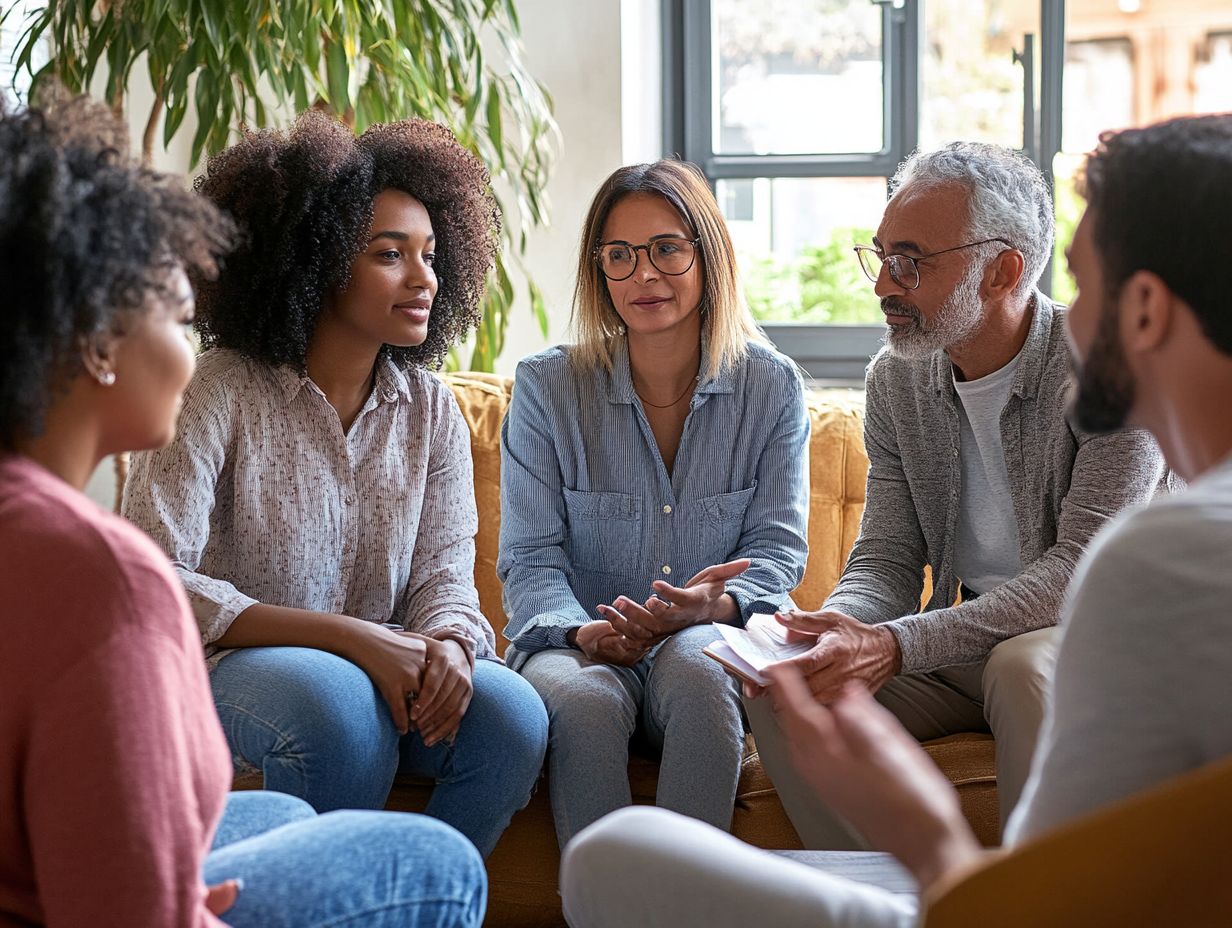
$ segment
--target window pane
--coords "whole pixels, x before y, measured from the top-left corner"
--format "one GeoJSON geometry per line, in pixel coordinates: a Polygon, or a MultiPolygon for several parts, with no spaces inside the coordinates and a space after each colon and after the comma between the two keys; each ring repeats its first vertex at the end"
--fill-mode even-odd
{"type": "Polygon", "coordinates": [[[714,151],[729,154],[806,154],[879,152],[884,146],[883,130],[882,35],[880,8],[867,0],[713,0],[714,46],[712,54],[716,67],[714,151]]]}
{"type": "Polygon", "coordinates": [[[1145,125],[1178,115],[1232,110],[1232,5],[1205,0],[1171,0],[1167,3],[1149,3],[1138,0],[1069,0],[1066,5],[1066,69],[1064,78],[1063,150],[1054,163],[1057,209],[1057,248],[1053,277],[1054,295],[1064,300],[1072,296],[1073,287],[1061,258],[1084,206],[1073,190],[1083,154],[1094,147],[1101,131],[1145,125]]]}
{"type": "Polygon", "coordinates": [[[1094,148],[1102,131],[1109,128],[1123,128],[1134,124],[1135,99],[1133,46],[1126,38],[1067,42],[1063,85],[1063,151],[1084,152],[1094,148]]]}
{"type": "Polygon", "coordinates": [[[814,323],[881,323],[883,319],[872,285],[862,274],[851,246],[870,243],[886,203],[886,181],[880,178],[762,178],[717,181],[717,196],[732,235],[747,296],[754,315],[761,321],[814,323]]]}
{"type": "Polygon", "coordinates": [[[922,92],[920,122],[920,145],[931,150],[953,140],[983,141],[1019,148],[1023,147],[1023,68],[1014,61],[1014,52],[1024,50],[1023,34],[1035,34],[1036,73],[1040,66],[1039,25],[1039,4],[1015,0],[928,0],[924,5],[924,51],[922,61],[922,92]]]}

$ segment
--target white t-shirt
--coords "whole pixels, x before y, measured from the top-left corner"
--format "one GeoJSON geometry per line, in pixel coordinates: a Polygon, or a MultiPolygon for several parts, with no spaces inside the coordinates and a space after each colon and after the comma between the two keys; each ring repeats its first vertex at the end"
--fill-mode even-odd
{"type": "Polygon", "coordinates": [[[953,383],[959,398],[961,486],[954,559],[955,573],[966,586],[978,593],[984,593],[1017,576],[1022,569],[1018,524],[1011,495],[1000,430],[1000,415],[1008,400],[1021,355],[997,371],[977,380],[953,383]]]}
{"type": "Polygon", "coordinates": [[[1007,827],[1007,843],[1027,839],[1069,820],[1232,753],[1232,455],[1192,484],[1189,490],[1119,516],[1094,538],[1076,571],[1062,619],[1063,628],[1050,709],[1023,796],[1007,827]]]}

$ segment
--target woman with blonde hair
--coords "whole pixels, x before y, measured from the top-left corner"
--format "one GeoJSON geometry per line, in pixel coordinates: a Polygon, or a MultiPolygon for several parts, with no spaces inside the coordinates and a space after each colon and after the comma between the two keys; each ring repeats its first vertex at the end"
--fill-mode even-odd
{"type": "Polygon", "coordinates": [[[720,666],[701,653],[718,636],[715,623],[740,624],[753,612],[776,610],[799,581],[806,559],[808,421],[796,366],[767,345],[741,297],[733,248],[717,204],[699,170],[677,161],[620,168],[602,185],[591,206],[582,235],[574,306],[575,344],[553,348],[521,361],[502,437],[502,522],[498,571],[504,584],[510,662],[541,694],[549,713],[549,784],[560,846],[586,825],[632,801],[626,773],[629,741],[637,733],[662,756],[657,803],[726,829],[730,823],[743,746],[743,727],[736,691],[720,666]]]}

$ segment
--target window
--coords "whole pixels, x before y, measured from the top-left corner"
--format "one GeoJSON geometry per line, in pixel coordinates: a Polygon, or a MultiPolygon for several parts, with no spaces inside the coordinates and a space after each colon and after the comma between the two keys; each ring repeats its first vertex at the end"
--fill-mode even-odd
{"type": "MultiPolygon", "coordinates": [[[[11,0],[0,5],[0,95],[6,96],[10,101],[16,98],[19,102],[24,102],[29,83],[29,76],[24,67],[19,73],[12,59],[19,40],[26,29],[27,16],[43,5],[39,0],[11,0]]],[[[46,60],[33,62],[36,70],[46,60]]]]}
{"type": "Polygon", "coordinates": [[[1040,63],[1059,69],[1036,43],[1045,22],[1059,49],[1061,0],[1046,0],[1038,6],[1008,0],[663,0],[665,67],[664,135],[668,150],[700,165],[710,179],[731,231],[751,308],[778,346],[821,379],[861,380],[869,357],[879,348],[884,328],[878,302],[850,249],[870,241],[887,199],[887,182],[910,151],[959,138],[993,141],[1045,156],[1056,148],[1059,129],[1050,134],[1035,100],[1053,92],[1059,81],[1041,76],[1040,63]]]}

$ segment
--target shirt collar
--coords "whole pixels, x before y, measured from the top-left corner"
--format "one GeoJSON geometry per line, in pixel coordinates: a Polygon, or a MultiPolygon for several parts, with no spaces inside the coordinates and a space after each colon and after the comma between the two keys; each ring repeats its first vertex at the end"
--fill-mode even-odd
{"type": "MultiPolygon", "coordinates": [[[[1054,314],[1058,311],[1052,302],[1036,289],[1030,298],[1029,307],[1032,317],[1027,337],[1019,355],[1019,362],[1010,393],[1024,399],[1033,398],[1038,392],[1046,365],[1054,314]]],[[[945,351],[936,351],[933,356],[930,368],[929,386],[932,391],[940,393],[947,388],[953,395],[953,366],[945,351]]]]}
{"type": "MultiPolygon", "coordinates": [[[[626,337],[619,337],[614,341],[612,355],[612,368],[607,389],[609,402],[632,404],[637,398],[633,385],[626,337]]],[[[703,373],[694,394],[732,394],[735,388],[735,375],[731,365],[713,375],[708,371],[709,349],[707,334],[703,331],[700,344],[703,373]]]]}
{"type": "MultiPolygon", "coordinates": [[[[406,374],[394,361],[382,353],[376,361],[373,393],[378,402],[393,402],[400,397],[410,403],[413,397],[406,374]]],[[[273,368],[273,375],[286,400],[291,401],[306,385],[315,391],[321,392],[305,372],[299,372],[286,365],[279,365],[273,368]]]]}

